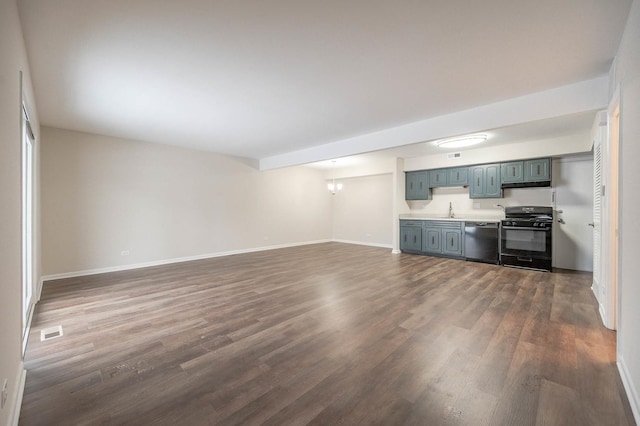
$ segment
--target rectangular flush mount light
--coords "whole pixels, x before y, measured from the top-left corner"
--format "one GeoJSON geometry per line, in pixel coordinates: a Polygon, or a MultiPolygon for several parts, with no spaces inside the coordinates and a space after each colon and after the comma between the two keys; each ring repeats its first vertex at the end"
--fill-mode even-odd
{"type": "Polygon", "coordinates": [[[469,146],[481,143],[486,141],[488,137],[486,134],[472,134],[474,135],[469,135],[451,138],[439,140],[434,143],[439,147],[444,148],[457,148],[469,146]]]}

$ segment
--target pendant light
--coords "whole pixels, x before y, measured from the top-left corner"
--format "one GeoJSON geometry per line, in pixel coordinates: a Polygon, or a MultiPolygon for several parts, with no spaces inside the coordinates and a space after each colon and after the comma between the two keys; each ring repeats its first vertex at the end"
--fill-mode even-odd
{"type": "Polygon", "coordinates": [[[337,183],[336,185],[335,172],[335,166],[336,160],[332,160],[332,182],[328,183],[328,189],[331,194],[334,195],[336,194],[336,191],[342,190],[343,186],[343,184],[341,183],[337,183]]]}

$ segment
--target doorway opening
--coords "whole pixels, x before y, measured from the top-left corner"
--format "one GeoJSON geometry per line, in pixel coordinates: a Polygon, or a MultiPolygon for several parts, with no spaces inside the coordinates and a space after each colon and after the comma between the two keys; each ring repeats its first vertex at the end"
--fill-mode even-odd
{"type": "Polygon", "coordinates": [[[29,119],[28,108],[23,101],[22,108],[22,190],[22,293],[22,349],[24,354],[28,335],[30,320],[33,310],[33,250],[34,246],[33,241],[34,235],[33,231],[34,191],[34,147],[35,137],[33,133],[29,119]]]}

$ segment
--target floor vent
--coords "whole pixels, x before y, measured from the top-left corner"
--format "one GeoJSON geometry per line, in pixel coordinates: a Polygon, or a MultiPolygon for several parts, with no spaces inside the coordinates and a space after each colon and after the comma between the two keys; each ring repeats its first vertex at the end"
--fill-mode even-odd
{"type": "Polygon", "coordinates": [[[63,332],[61,324],[57,326],[51,327],[41,330],[41,341],[51,340],[52,339],[63,336],[63,332]]]}

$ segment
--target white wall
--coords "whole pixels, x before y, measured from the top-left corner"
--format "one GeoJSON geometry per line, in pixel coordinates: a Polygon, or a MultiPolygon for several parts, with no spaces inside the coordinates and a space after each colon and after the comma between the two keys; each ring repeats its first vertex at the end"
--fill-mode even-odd
{"type": "Polygon", "coordinates": [[[331,196],[327,190],[323,172],[305,167],[298,167],[260,172],[240,159],[212,153],[43,127],[42,132],[42,152],[43,270],[45,275],[51,275],[90,271],[168,260],[331,239],[331,196]],[[129,251],[129,255],[122,256],[121,251],[129,251]]]}
{"type": "Polygon", "coordinates": [[[504,211],[495,205],[509,206],[532,205],[552,206],[552,188],[510,188],[504,189],[504,198],[488,199],[469,199],[469,187],[456,187],[452,188],[433,188],[432,193],[432,200],[424,201],[407,201],[411,209],[411,214],[430,215],[436,217],[447,217],[449,209],[449,203],[451,202],[455,216],[462,218],[490,218],[500,219],[504,218],[504,211]]]}
{"type": "MultiPolygon", "coordinates": [[[[38,132],[36,107],[32,94],[28,64],[15,0],[1,0],[0,5],[0,179],[0,310],[1,315],[0,328],[0,387],[3,379],[8,379],[8,403],[0,412],[0,425],[10,424],[20,390],[19,382],[23,369],[21,347],[21,198],[21,106],[20,71],[24,71],[25,94],[32,111],[32,119],[37,134],[38,132]]],[[[34,280],[38,283],[40,275],[39,261],[38,197],[37,177],[36,175],[35,212],[35,239],[34,280]]],[[[35,161],[37,165],[39,140],[36,139],[35,161]]]]}
{"type": "Polygon", "coordinates": [[[614,87],[620,86],[621,119],[620,182],[620,260],[618,346],[618,361],[621,367],[621,374],[634,409],[636,421],[640,422],[640,283],[638,278],[640,274],[638,265],[640,257],[640,222],[637,217],[640,210],[640,168],[638,164],[640,153],[640,54],[640,1],[633,2],[616,60],[614,87]]]}
{"type": "Polygon", "coordinates": [[[392,243],[393,208],[392,187],[392,175],[388,174],[378,175],[337,180],[344,184],[344,188],[333,196],[333,239],[340,241],[350,242],[391,247],[392,243]]]}

